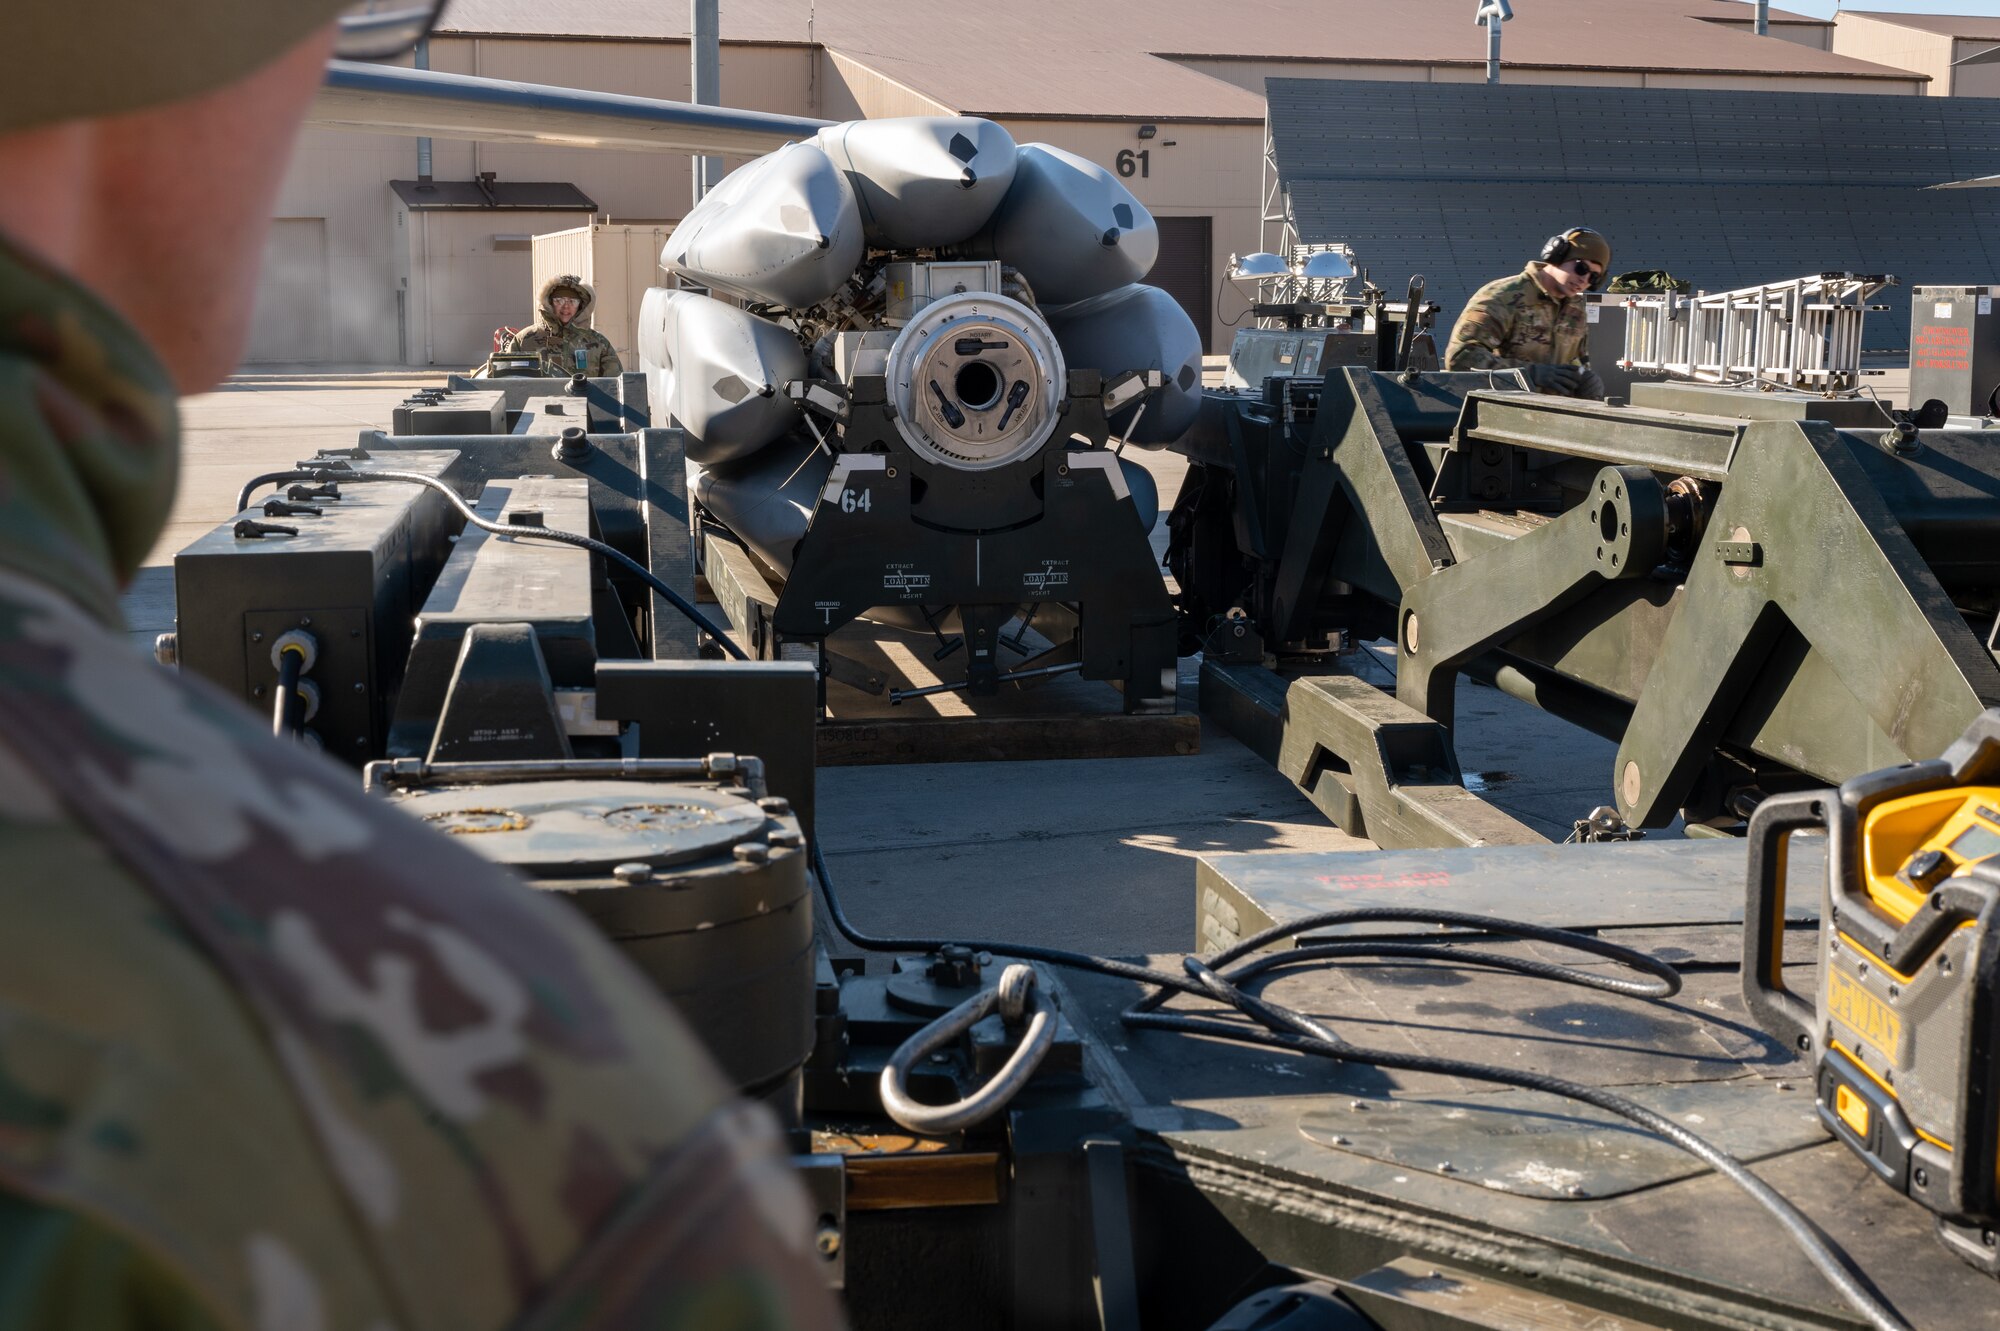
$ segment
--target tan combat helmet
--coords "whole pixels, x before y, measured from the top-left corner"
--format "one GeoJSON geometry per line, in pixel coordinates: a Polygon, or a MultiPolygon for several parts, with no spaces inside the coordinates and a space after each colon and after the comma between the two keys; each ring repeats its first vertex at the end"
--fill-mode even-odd
{"type": "Polygon", "coordinates": [[[342,21],[334,52],[336,58],[381,59],[409,50],[433,23],[444,0],[148,0],[107,0],[82,15],[76,7],[31,0],[8,5],[4,28],[9,61],[6,95],[0,98],[0,134],[68,120],[108,116],[194,96],[243,79],[337,17],[342,21]]]}

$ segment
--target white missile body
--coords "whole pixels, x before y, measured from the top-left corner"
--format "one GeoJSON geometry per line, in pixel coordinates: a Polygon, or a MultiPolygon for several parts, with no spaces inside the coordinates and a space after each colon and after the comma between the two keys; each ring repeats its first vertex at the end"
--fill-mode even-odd
{"type": "Polygon", "coordinates": [[[869,246],[879,249],[940,248],[963,243],[987,224],[1015,178],[1017,147],[1009,132],[995,122],[973,117],[909,117],[841,123],[820,132],[814,140],[846,175],[858,199],[869,246]]]}
{"type": "Polygon", "coordinates": [[[862,258],[865,240],[859,205],[847,177],[816,145],[790,144],[743,167],[707,194],[669,235],[661,255],[662,265],[694,282],[751,300],[794,308],[810,307],[832,295],[852,274],[862,258]]]}
{"type": "Polygon", "coordinates": [[[1046,313],[1067,363],[1097,368],[1107,381],[1129,371],[1160,370],[1167,382],[1160,391],[1111,417],[1112,431],[1128,442],[1154,448],[1173,443],[1193,425],[1200,405],[1202,342],[1194,324],[1176,300],[1161,288],[1136,283],[1046,313]]]}
{"type": "Polygon", "coordinates": [[[691,468],[691,489],[696,499],[726,521],[732,531],[762,562],[781,575],[789,574],[797,544],[805,534],[815,506],[832,467],[832,459],[810,436],[792,435],[772,445],[749,461],[729,469],[691,468]]]}
{"type": "Polygon", "coordinates": [[[1021,146],[1013,184],[986,229],[963,248],[976,257],[997,258],[1020,271],[1033,287],[1038,304],[1059,305],[1083,300],[1141,280],[1151,269],[1158,256],[1158,229],[1151,215],[1111,172],[1081,157],[1042,143],[1021,146]]]}
{"type": "Polygon", "coordinates": [[[806,375],[806,356],[795,335],[783,326],[697,293],[653,288],[642,300],[638,333],[640,356],[648,377],[649,398],[687,432],[687,458],[707,467],[746,459],[797,426],[800,412],[783,386],[806,375]]]}

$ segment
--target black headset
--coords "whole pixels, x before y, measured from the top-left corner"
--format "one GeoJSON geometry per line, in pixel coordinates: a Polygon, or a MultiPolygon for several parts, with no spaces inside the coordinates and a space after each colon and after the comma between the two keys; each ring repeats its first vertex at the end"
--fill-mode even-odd
{"type": "MultiPolygon", "coordinates": [[[[1588,228],[1574,227],[1550,237],[1545,242],[1539,256],[1542,262],[1559,264],[1568,259],[1574,251],[1573,239],[1582,233],[1598,234],[1588,228]]],[[[1606,270],[1587,289],[1596,291],[1609,276],[1607,264],[1606,270]]]]}

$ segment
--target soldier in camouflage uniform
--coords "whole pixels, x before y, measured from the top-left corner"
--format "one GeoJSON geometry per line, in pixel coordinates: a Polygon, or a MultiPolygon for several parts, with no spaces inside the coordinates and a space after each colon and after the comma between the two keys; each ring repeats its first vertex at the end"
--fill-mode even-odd
{"type": "Polygon", "coordinates": [[[8,14],[13,80],[0,106],[0,1325],[10,1328],[416,1331],[420,1328],[776,1327],[833,1325],[837,1316],[809,1248],[810,1218],[767,1114],[737,1101],[683,1023],[583,920],[358,789],[354,773],[272,737],[240,703],[144,661],[121,630],[117,595],[164,526],[175,484],[177,392],[195,391],[226,371],[240,348],[270,206],[300,117],[319,82],[337,0],[118,0],[99,23],[38,3],[8,14]]]}
{"type": "Polygon", "coordinates": [[[1587,314],[1584,293],[1601,285],[1612,255],[1608,242],[1594,230],[1575,228],[1549,239],[1539,260],[1529,262],[1521,273],[1490,282],[1474,293],[1456,323],[1446,351],[1446,370],[1522,369],[1534,390],[1545,393],[1603,399],[1602,379],[1587,365],[1587,314]]]}
{"type": "Polygon", "coordinates": [[[544,373],[566,377],[580,372],[593,377],[621,374],[621,361],[607,338],[581,321],[594,303],[594,290],[577,275],[560,275],[544,282],[538,296],[538,320],[533,327],[511,335],[502,352],[539,354],[544,373]]]}

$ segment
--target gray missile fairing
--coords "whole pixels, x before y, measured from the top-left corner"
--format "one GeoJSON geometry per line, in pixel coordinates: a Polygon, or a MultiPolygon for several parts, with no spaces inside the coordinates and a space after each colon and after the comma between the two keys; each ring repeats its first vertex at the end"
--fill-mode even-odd
{"type": "Polygon", "coordinates": [[[704,467],[745,459],[798,425],[799,410],[782,386],[805,375],[806,357],[793,332],[777,324],[697,293],[653,288],[646,293],[641,306],[637,339],[653,402],[663,404],[675,422],[688,433],[687,457],[704,467]]]}
{"type": "Polygon", "coordinates": [[[1059,305],[1086,299],[1144,279],[1158,257],[1158,230],[1153,217],[1111,172],[1081,157],[1043,143],[1020,146],[1014,182],[987,227],[962,248],[972,257],[995,258],[1018,269],[1033,287],[1038,303],[1059,305]]]}
{"type": "Polygon", "coordinates": [[[690,489],[696,499],[717,514],[726,515],[730,528],[758,558],[781,576],[790,574],[795,548],[807,529],[814,507],[831,469],[832,459],[810,435],[794,434],[774,443],[744,463],[725,469],[691,467],[690,489]]]}
{"type": "Polygon", "coordinates": [[[821,131],[814,140],[847,176],[859,202],[869,246],[880,249],[938,248],[962,243],[984,227],[1008,192],[1016,173],[1017,146],[1006,129],[988,119],[962,117],[914,117],[845,122],[821,131]]]}
{"type": "Polygon", "coordinates": [[[1048,312],[1049,322],[1068,362],[1097,368],[1108,380],[1129,371],[1160,370],[1166,379],[1164,388],[1143,401],[1110,417],[1111,428],[1129,443],[1158,448],[1175,442],[1194,424],[1200,405],[1202,340],[1191,319],[1173,297],[1160,288],[1137,283],[1048,312]]]}
{"type": "Polygon", "coordinates": [[[664,267],[698,284],[720,289],[747,299],[795,308],[811,306],[834,294],[860,264],[865,244],[859,205],[847,177],[816,145],[792,143],[738,171],[700,201],[668,238],[660,257],[664,267]],[[732,182],[746,172],[752,173],[731,189],[732,182]]]}

